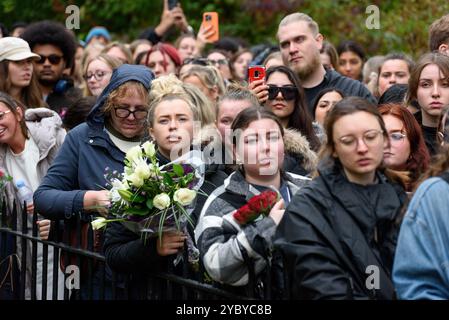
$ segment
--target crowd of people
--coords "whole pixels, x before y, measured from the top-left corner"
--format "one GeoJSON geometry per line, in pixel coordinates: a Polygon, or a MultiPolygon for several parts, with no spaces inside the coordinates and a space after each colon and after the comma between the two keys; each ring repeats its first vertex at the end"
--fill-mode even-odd
{"type": "MultiPolygon", "coordinates": [[[[105,256],[108,269],[131,277],[129,297],[138,299],[146,274],[166,268],[191,240],[199,253],[199,262],[214,285],[245,295],[251,290],[271,285],[273,298],[284,299],[286,290],[293,299],[449,299],[449,220],[446,216],[449,205],[449,14],[435,20],[429,28],[429,49],[415,61],[405,53],[393,52],[368,58],[362,45],[348,39],[335,46],[325,40],[313,18],[304,13],[287,14],[278,25],[276,45],[251,47],[240,38],[224,37],[213,43],[207,43],[215,31],[203,25],[195,35],[180,5],[170,10],[165,0],[160,23],[156,27],[147,29],[132,43],[114,42],[106,27],[94,26],[83,42],[58,22],[41,21],[30,24],[18,23],[9,36],[4,29],[0,41],[0,169],[13,178],[1,191],[9,211],[21,200],[17,182],[21,179],[34,192],[34,201],[27,204],[27,213],[38,213],[39,236],[44,240],[53,240],[56,224],[69,233],[74,219],[80,219],[86,229],[96,217],[107,216],[111,198],[105,187],[105,167],[122,173],[127,151],[148,141],[155,143],[159,165],[168,164],[194,149],[202,150],[206,168],[203,174],[204,182],[191,215],[193,223],[185,233],[168,231],[147,241],[120,222],[113,222],[104,229],[94,231],[93,250],[105,256]],[[247,223],[237,221],[234,214],[252,198],[268,190],[276,190],[280,198],[267,214],[247,223]],[[267,69],[263,79],[248,82],[248,67],[260,64],[267,69]],[[173,29],[179,30],[180,36],[173,44],[166,42],[166,34],[173,29]],[[375,286],[368,285],[372,266],[375,270],[375,286]],[[267,269],[272,273],[270,284],[265,283],[267,269]],[[213,147],[215,154],[206,154],[205,149],[213,147]]],[[[93,275],[94,299],[98,299],[103,274],[94,266],[93,275]]],[[[88,299],[87,286],[82,276],[80,298],[88,299]]],[[[111,298],[110,276],[107,272],[106,298],[111,298]]],[[[54,285],[51,274],[48,278],[48,298],[54,285]]],[[[37,255],[42,266],[42,250],[40,246],[37,255]]],[[[38,267],[38,282],[42,280],[42,268],[38,267]]],[[[26,299],[32,297],[28,283],[26,299]]],[[[259,291],[250,295],[263,298],[259,291]]]]}

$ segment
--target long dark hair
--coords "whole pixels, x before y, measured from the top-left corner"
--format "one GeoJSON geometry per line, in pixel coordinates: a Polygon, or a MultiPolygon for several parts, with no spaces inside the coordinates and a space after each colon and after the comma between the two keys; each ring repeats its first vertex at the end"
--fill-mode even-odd
{"type": "MultiPolygon", "coordinates": [[[[36,76],[33,74],[31,78],[30,84],[26,87],[22,88],[21,93],[20,102],[24,104],[28,108],[47,107],[47,105],[42,98],[42,95],[38,83],[36,76]]],[[[10,61],[5,60],[0,62],[0,91],[4,92],[9,93],[11,88],[11,82],[9,74],[9,65],[10,61]]]]}
{"type": "Polygon", "coordinates": [[[301,134],[305,136],[309,142],[311,147],[314,151],[318,150],[320,146],[320,142],[314,131],[312,123],[312,118],[308,110],[305,100],[305,94],[301,84],[301,82],[297,75],[289,68],[285,66],[273,66],[267,70],[265,79],[267,80],[273,73],[278,72],[285,74],[295,87],[297,88],[298,92],[297,96],[294,102],[294,109],[290,117],[288,124],[288,128],[292,128],[296,129],[301,132],[301,134]]]}

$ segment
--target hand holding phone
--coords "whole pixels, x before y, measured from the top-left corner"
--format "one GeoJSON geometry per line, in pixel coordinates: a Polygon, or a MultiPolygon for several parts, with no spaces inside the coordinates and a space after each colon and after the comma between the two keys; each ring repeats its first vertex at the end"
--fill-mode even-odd
{"type": "Polygon", "coordinates": [[[255,66],[250,66],[248,69],[248,80],[249,84],[248,88],[258,99],[260,104],[264,104],[268,98],[268,87],[265,83],[265,79],[266,71],[264,66],[257,65],[255,66]]]}
{"type": "Polygon", "coordinates": [[[260,80],[265,78],[265,67],[260,65],[255,65],[257,66],[250,66],[248,69],[248,75],[249,83],[251,83],[257,80],[260,80]]]}
{"type": "Polygon", "coordinates": [[[210,28],[212,31],[209,32],[212,34],[210,37],[206,38],[206,42],[209,43],[213,43],[219,40],[219,26],[218,13],[216,12],[204,12],[203,15],[202,26],[206,29],[210,28]]]}
{"type": "Polygon", "coordinates": [[[168,0],[168,9],[171,10],[175,8],[178,4],[178,0],[168,0]]]}

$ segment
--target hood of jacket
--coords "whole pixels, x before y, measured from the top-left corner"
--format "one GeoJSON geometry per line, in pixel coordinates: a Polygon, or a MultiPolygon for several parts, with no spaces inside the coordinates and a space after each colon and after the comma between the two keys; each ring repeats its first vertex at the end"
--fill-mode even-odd
{"type": "Polygon", "coordinates": [[[88,115],[86,122],[91,126],[104,126],[104,119],[103,106],[112,91],[113,91],[126,82],[131,81],[136,81],[141,83],[150,91],[152,79],[154,81],[154,74],[148,67],[140,65],[135,65],[123,64],[114,70],[109,83],[98,98],[96,103],[88,115]]]}
{"type": "MultiPolygon", "coordinates": [[[[59,115],[53,110],[46,108],[33,108],[25,110],[25,122],[30,135],[36,144],[39,150],[39,158],[41,159],[45,157],[53,146],[58,142],[61,143],[66,134],[62,126],[62,121],[59,115]]],[[[0,148],[0,163],[3,163],[8,146],[1,143],[0,148]]]]}
{"type": "Polygon", "coordinates": [[[308,171],[312,171],[316,169],[318,161],[318,158],[315,152],[312,150],[308,141],[300,132],[294,129],[288,128],[284,130],[284,145],[285,151],[294,157],[302,162],[302,166],[308,171]]]}

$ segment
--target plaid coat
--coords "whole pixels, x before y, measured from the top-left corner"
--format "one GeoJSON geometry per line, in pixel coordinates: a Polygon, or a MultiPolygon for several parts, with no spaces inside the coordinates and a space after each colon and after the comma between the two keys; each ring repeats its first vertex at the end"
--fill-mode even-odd
{"type": "MultiPolygon", "coordinates": [[[[245,204],[252,197],[260,193],[255,187],[247,183],[240,171],[236,171],[227,178],[222,186],[218,188],[210,195],[203,208],[195,232],[195,239],[197,243],[203,265],[211,278],[218,282],[234,286],[245,286],[248,282],[248,263],[249,258],[253,263],[256,276],[266,267],[268,252],[271,248],[276,228],[274,221],[269,217],[261,217],[244,226],[239,225],[233,217],[233,213],[245,204]]],[[[309,179],[302,176],[286,173],[284,181],[287,186],[292,197],[309,179]]]]}

